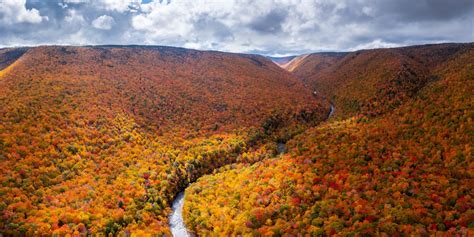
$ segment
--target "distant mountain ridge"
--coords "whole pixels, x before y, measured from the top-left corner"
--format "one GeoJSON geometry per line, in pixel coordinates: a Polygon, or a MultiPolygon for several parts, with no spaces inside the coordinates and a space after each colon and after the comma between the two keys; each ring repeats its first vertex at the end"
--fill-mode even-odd
{"type": "Polygon", "coordinates": [[[340,116],[349,117],[361,112],[374,115],[386,112],[397,107],[431,81],[439,77],[432,69],[441,63],[454,57],[464,49],[474,47],[474,43],[450,43],[446,44],[424,45],[395,48],[360,50],[355,52],[339,53],[315,53],[296,57],[283,67],[295,75],[311,88],[334,101],[336,109],[336,117],[340,116]]]}
{"type": "Polygon", "coordinates": [[[296,57],[298,56],[293,56],[279,57],[275,57],[267,56],[267,58],[268,58],[278,65],[283,65],[287,63],[296,57]]]}

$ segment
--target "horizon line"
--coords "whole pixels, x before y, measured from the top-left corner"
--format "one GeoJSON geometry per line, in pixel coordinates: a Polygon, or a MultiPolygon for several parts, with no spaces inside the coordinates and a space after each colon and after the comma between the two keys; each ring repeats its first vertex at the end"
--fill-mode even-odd
{"type": "Polygon", "coordinates": [[[474,40],[470,42],[448,42],[432,43],[416,44],[404,45],[389,47],[382,47],[364,48],[352,50],[317,50],[310,52],[298,54],[267,54],[252,52],[241,52],[223,51],[215,49],[202,49],[188,48],[180,46],[165,45],[139,44],[49,44],[27,45],[5,46],[0,46],[0,50],[6,49],[25,48],[52,47],[118,47],[151,47],[149,48],[156,47],[171,48],[189,50],[205,52],[214,52],[234,54],[249,55],[257,55],[266,57],[271,58],[282,58],[299,56],[315,54],[334,53],[348,53],[364,51],[370,50],[389,49],[407,48],[411,47],[430,46],[440,45],[455,44],[474,44],[474,40]]]}

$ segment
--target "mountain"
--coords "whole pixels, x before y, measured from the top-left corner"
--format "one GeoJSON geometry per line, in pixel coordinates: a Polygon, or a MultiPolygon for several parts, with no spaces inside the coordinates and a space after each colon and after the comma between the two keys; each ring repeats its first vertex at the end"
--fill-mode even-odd
{"type": "MultiPolygon", "coordinates": [[[[362,51],[351,53],[336,62],[333,66],[314,73],[311,78],[301,78],[314,85],[319,93],[355,98],[350,96],[363,94],[377,88],[365,88],[374,82],[385,83],[388,89],[397,84],[414,86],[400,86],[393,93],[411,93],[397,107],[391,108],[382,113],[369,111],[378,107],[369,107],[353,116],[341,113],[324,124],[309,129],[287,142],[288,153],[277,159],[269,159],[253,164],[242,164],[222,168],[221,172],[203,177],[187,189],[184,216],[188,227],[198,235],[211,236],[218,233],[222,235],[279,236],[348,236],[371,235],[389,236],[420,235],[455,235],[472,236],[473,181],[472,170],[474,166],[472,148],[474,129],[473,115],[474,67],[474,44],[448,44],[362,51]]],[[[337,96],[334,103],[336,111],[348,111],[340,105],[337,96]]],[[[390,100],[390,94],[379,93],[389,98],[376,98],[380,101],[390,100]]]]}
{"type": "Polygon", "coordinates": [[[315,53],[313,54],[309,54],[297,56],[283,65],[281,66],[286,70],[294,73],[302,78],[306,78],[306,77],[322,70],[331,66],[340,59],[346,55],[346,53],[315,53]]]}
{"type": "Polygon", "coordinates": [[[188,230],[201,236],[277,236],[374,235],[387,236],[410,235],[449,235],[472,236],[473,205],[473,137],[474,43],[429,45],[339,53],[318,53],[295,57],[282,68],[264,56],[156,46],[48,46],[0,49],[0,235],[13,236],[65,235],[144,236],[171,236],[169,224],[170,206],[181,191],[185,193],[183,215],[188,230]]]}
{"type": "MultiPolygon", "coordinates": [[[[240,55],[215,52],[203,52],[174,48],[141,48],[87,47],[83,48],[65,47],[41,47],[30,49],[21,59],[21,64],[15,66],[15,78],[2,81],[7,90],[21,90],[25,93],[50,93],[50,99],[58,98],[53,93],[78,99],[76,93],[86,101],[77,104],[79,110],[108,107],[112,110],[120,109],[133,114],[135,119],[152,123],[162,130],[168,130],[178,123],[182,129],[208,130],[217,128],[230,129],[259,125],[270,111],[283,110],[302,111],[316,104],[310,93],[302,93],[295,97],[294,93],[306,90],[297,79],[281,70],[263,57],[254,55],[240,55]],[[18,88],[23,84],[31,81],[36,82],[30,88],[18,88]],[[57,91],[51,91],[49,86],[41,87],[46,83],[60,87],[57,91]]],[[[41,101],[48,103],[52,101],[41,101]]]]}
{"type": "MultiPolygon", "coordinates": [[[[301,62],[295,64],[294,68],[287,68],[318,93],[332,99],[336,108],[335,117],[347,118],[361,113],[373,116],[379,115],[398,107],[414,95],[429,82],[438,80],[439,76],[433,70],[440,64],[467,47],[472,47],[472,44],[444,44],[406,47],[400,48],[364,50],[347,53],[319,53],[302,56],[301,62]]],[[[297,57],[293,61],[298,61],[297,57]]]]}
{"type": "Polygon", "coordinates": [[[340,59],[344,57],[348,53],[313,53],[315,54],[310,54],[298,56],[288,63],[285,69],[298,75],[303,78],[312,74],[318,72],[331,66],[340,59]]]}
{"type": "Polygon", "coordinates": [[[317,98],[295,77],[262,56],[191,50],[171,47],[117,46],[96,46],[78,47],[43,46],[24,49],[3,49],[0,55],[3,69],[0,73],[0,197],[0,232],[7,235],[126,234],[169,234],[168,215],[171,211],[169,204],[177,193],[199,177],[227,164],[237,162],[253,162],[274,156],[276,149],[275,139],[289,139],[307,126],[317,124],[325,118],[328,110],[327,104],[317,98]]]}

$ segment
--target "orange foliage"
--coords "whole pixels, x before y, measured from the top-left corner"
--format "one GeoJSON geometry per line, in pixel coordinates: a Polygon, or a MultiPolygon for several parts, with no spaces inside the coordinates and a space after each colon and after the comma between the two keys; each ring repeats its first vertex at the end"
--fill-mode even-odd
{"type": "Polygon", "coordinates": [[[301,130],[301,122],[320,122],[326,112],[299,81],[263,57],[162,47],[32,47],[5,71],[0,78],[0,232],[9,235],[71,234],[75,235],[133,233],[169,234],[168,217],[172,198],[189,183],[223,165],[235,162],[254,162],[272,156],[269,145],[258,147],[257,144],[265,144],[275,134],[294,133],[301,130]]]}
{"type": "Polygon", "coordinates": [[[432,72],[439,64],[452,57],[467,47],[472,47],[472,44],[442,44],[438,45],[416,46],[402,48],[365,50],[348,53],[317,53],[306,56],[292,72],[322,95],[326,95],[332,99],[336,109],[334,118],[349,118],[361,113],[371,117],[383,114],[396,108],[411,98],[428,83],[439,80],[440,76],[432,72]]]}
{"type": "Polygon", "coordinates": [[[455,55],[430,70],[441,78],[428,84],[397,109],[375,118],[360,115],[344,120],[331,122],[308,130],[288,142],[289,154],[277,159],[264,160],[253,165],[243,165],[228,168],[225,172],[205,176],[187,189],[184,207],[185,221],[194,232],[205,236],[219,233],[229,235],[285,235],[289,236],[354,235],[398,236],[411,235],[456,235],[469,236],[473,234],[474,163],[472,149],[474,129],[473,113],[474,69],[474,47],[464,47],[455,55]]]}

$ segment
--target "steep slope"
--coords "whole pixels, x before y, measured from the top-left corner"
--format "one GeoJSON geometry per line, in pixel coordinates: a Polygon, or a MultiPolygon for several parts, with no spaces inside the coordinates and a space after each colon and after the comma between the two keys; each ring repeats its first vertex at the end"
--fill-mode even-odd
{"type": "Polygon", "coordinates": [[[282,66],[285,70],[292,72],[302,78],[305,78],[315,73],[319,73],[320,71],[325,69],[331,66],[346,55],[346,53],[313,53],[315,54],[310,54],[298,56],[282,66]]]}
{"type": "MultiPolygon", "coordinates": [[[[80,96],[89,101],[84,101],[85,108],[104,107],[119,108],[134,114],[136,119],[151,122],[167,131],[177,123],[184,129],[207,130],[225,127],[222,129],[233,129],[239,126],[245,127],[259,125],[271,111],[282,110],[303,111],[307,108],[314,108],[315,102],[310,93],[302,93],[298,96],[292,96],[297,91],[305,91],[301,84],[292,76],[284,73],[269,61],[260,56],[227,54],[216,52],[202,52],[173,48],[123,48],[99,47],[81,48],[59,47],[43,47],[30,50],[23,58],[23,62],[16,71],[16,79],[3,80],[6,90],[24,90],[21,82],[34,82],[35,87],[28,88],[24,93],[43,91],[50,93],[49,88],[37,88],[43,84],[50,83],[62,88],[70,86],[82,93],[88,93],[80,96]]],[[[67,88],[59,92],[66,93],[67,88]]]]}
{"type": "Polygon", "coordinates": [[[271,146],[256,146],[281,128],[284,134],[322,120],[327,111],[296,78],[262,56],[199,51],[165,47],[124,47],[103,46],[99,47],[41,47],[31,48],[1,73],[0,84],[0,232],[8,235],[125,234],[170,234],[167,219],[172,198],[189,183],[223,165],[235,162],[252,162],[272,156],[271,146]]]}
{"type": "MultiPolygon", "coordinates": [[[[439,78],[435,81],[430,81],[402,105],[378,118],[360,116],[310,129],[289,142],[289,154],[279,159],[266,160],[255,164],[227,167],[228,171],[203,177],[188,189],[184,209],[186,222],[196,233],[203,235],[211,235],[215,233],[225,233],[229,235],[309,235],[313,236],[336,235],[346,236],[371,235],[383,236],[428,235],[452,235],[473,236],[474,204],[473,200],[474,166],[472,144],[474,133],[473,110],[474,72],[474,46],[464,44],[448,59],[429,63],[435,67],[429,71],[439,78]]],[[[430,52],[423,48],[423,55],[438,55],[437,49],[446,47],[442,45],[430,52]]],[[[380,57],[379,52],[373,52],[373,57],[380,57]]],[[[371,62],[379,66],[378,60],[371,62]]],[[[368,64],[369,69],[377,66],[368,64]]],[[[433,58],[420,59],[429,61],[433,58]]]]}
{"type": "Polygon", "coordinates": [[[7,48],[5,49],[0,49],[0,71],[4,70],[6,68],[16,61],[19,58],[27,51],[27,48],[7,48]]]}
{"type": "Polygon", "coordinates": [[[347,118],[361,113],[372,116],[382,114],[399,106],[412,96],[428,82],[435,80],[440,77],[431,71],[440,63],[446,60],[463,48],[472,46],[472,44],[443,44],[439,45],[429,45],[389,49],[364,50],[345,54],[325,55],[314,54],[304,58],[307,63],[301,63],[291,71],[312,88],[322,95],[332,98],[336,108],[335,118],[347,118]]]}

